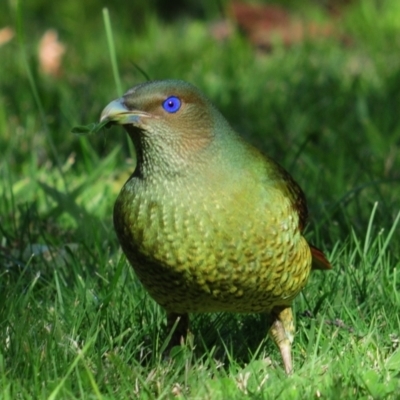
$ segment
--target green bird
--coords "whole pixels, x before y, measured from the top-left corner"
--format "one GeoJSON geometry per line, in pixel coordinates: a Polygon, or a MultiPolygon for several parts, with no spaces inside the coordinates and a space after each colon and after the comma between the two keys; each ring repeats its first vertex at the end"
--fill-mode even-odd
{"type": "Polygon", "coordinates": [[[121,98],[111,102],[102,112],[101,121],[123,125],[133,142],[137,157],[137,166],[119,194],[114,207],[114,225],[122,249],[141,282],[154,300],[167,311],[167,327],[175,327],[170,346],[181,344],[188,331],[189,320],[188,313],[215,312],[267,313],[271,322],[269,333],[280,350],[286,373],[292,372],[291,346],[295,330],[291,306],[293,300],[306,285],[311,269],[330,269],[330,265],[322,252],[307,243],[302,234],[307,218],[307,208],[303,191],[288,173],[279,165],[242,139],[213,105],[195,86],[180,80],[165,80],[144,83],[133,87],[121,98]]]}

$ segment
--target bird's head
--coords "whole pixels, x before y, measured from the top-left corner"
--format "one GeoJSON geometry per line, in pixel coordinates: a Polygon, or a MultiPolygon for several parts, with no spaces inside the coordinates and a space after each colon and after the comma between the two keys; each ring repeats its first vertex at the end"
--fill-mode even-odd
{"type": "Polygon", "coordinates": [[[206,153],[214,150],[221,132],[231,131],[229,125],[218,111],[211,103],[197,88],[190,84],[179,80],[166,80],[149,82],[135,86],[120,98],[109,103],[101,114],[101,121],[108,121],[113,124],[123,125],[133,141],[137,152],[138,162],[138,168],[164,170],[175,174],[183,171],[190,163],[208,159],[206,153]]]}

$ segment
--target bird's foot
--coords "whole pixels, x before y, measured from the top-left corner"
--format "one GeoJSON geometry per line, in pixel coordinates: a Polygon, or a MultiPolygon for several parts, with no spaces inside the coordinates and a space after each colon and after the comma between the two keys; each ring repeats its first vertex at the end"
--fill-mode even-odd
{"type": "Polygon", "coordinates": [[[272,310],[273,321],[269,333],[272,338],[277,345],[280,351],[283,360],[285,371],[288,375],[292,373],[293,369],[291,351],[291,345],[293,341],[294,333],[294,327],[293,316],[292,312],[291,307],[278,308],[278,307],[272,310]]]}

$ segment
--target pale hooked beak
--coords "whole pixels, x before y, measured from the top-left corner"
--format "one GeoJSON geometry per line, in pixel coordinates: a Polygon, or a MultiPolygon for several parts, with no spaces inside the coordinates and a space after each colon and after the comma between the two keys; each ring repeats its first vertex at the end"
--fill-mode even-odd
{"type": "Polygon", "coordinates": [[[104,109],[101,114],[100,122],[107,121],[111,123],[119,124],[122,125],[139,123],[140,117],[149,116],[148,114],[138,110],[130,110],[126,107],[124,102],[124,98],[119,98],[109,103],[104,109]]]}

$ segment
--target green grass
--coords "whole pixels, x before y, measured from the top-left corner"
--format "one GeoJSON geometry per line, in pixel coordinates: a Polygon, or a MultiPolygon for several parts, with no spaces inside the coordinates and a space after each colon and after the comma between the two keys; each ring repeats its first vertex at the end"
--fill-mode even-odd
{"type": "Polygon", "coordinates": [[[258,53],[238,33],[225,42],[216,42],[209,34],[208,21],[189,17],[165,22],[141,2],[129,12],[123,7],[109,10],[117,60],[111,63],[101,9],[90,1],[86,12],[69,1],[57,8],[41,0],[16,9],[13,2],[0,18],[1,25],[20,26],[16,38],[0,48],[0,200],[0,399],[184,398],[209,399],[397,398],[400,391],[400,239],[400,117],[400,11],[396,0],[376,1],[366,0],[349,8],[338,26],[351,40],[347,46],[334,39],[310,40],[287,49],[278,44],[271,54],[258,53]],[[258,315],[205,314],[192,317],[193,336],[186,347],[176,350],[171,361],[164,361],[161,354],[166,341],[164,312],[149,298],[122,255],[112,227],[112,207],[119,190],[135,164],[125,134],[116,127],[86,136],[71,134],[72,127],[96,122],[104,106],[119,95],[113,70],[118,63],[118,75],[124,90],[145,79],[135,64],[153,79],[180,78],[196,84],[207,94],[240,133],[286,167],[306,191],[311,215],[307,238],[325,251],[335,268],[330,272],[315,272],[301,295],[294,301],[297,329],[293,352],[296,372],[288,378],[284,375],[278,351],[265,336],[265,321],[258,315]],[[62,75],[56,79],[39,73],[36,52],[38,40],[47,27],[56,27],[67,48],[62,75]]]}

